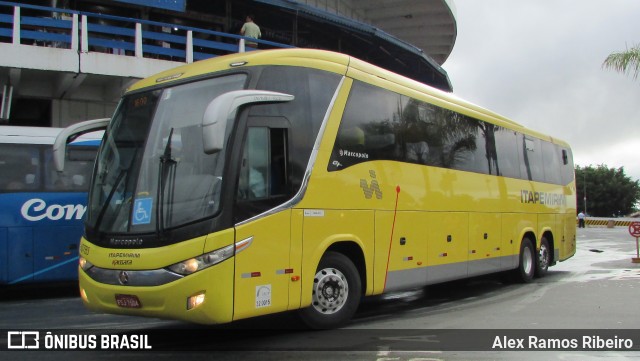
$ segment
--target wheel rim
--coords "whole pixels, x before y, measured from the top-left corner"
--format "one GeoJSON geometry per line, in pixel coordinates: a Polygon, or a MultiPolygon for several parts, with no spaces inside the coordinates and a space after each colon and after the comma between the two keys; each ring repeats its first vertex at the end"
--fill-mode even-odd
{"type": "Polygon", "coordinates": [[[540,268],[544,270],[548,268],[549,260],[549,251],[546,245],[546,244],[543,243],[540,248],[539,255],[539,262],[540,268]]]}
{"type": "Polygon", "coordinates": [[[319,312],[325,314],[333,314],[341,310],[346,303],[348,296],[348,281],[342,272],[334,268],[326,268],[321,270],[316,274],[314,279],[313,298],[312,306],[319,312]]]}
{"type": "Polygon", "coordinates": [[[524,250],[523,258],[522,261],[523,265],[523,270],[526,274],[530,274],[532,272],[533,268],[533,258],[532,253],[528,247],[527,246],[524,250]]]}

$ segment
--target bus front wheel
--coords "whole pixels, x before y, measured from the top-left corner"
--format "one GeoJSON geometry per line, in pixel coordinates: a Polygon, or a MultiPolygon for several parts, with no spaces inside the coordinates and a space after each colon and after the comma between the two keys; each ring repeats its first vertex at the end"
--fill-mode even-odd
{"type": "Polygon", "coordinates": [[[358,271],[351,260],[343,254],[329,251],[322,259],[315,274],[312,295],[312,303],[310,307],[300,310],[299,314],[303,322],[312,329],[326,329],[338,327],[347,322],[355,313],[359,305],[361,293],[361,282],[358,271]]]}
{"type": "Polygon", "coordinates": [[[516,275],[518,280],[524,283],[527,283],[532,281],[534,277],[536,265],[535,253],[535,249],[531,240],[525,237],[522,241],[520,249],[519,260],[519,265],[516,271],[516,275]]]}

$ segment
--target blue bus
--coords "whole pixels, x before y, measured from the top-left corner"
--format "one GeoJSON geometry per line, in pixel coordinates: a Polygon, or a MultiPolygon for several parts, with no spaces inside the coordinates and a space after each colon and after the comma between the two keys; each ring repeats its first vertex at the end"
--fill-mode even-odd
{"type": "Polygon", "coordinates": [[[53,146],[57,136],[63,131],[59,128],[45,128],[10,126],[0,126],[0,285],[77,280],[78,244],[83,231],[83,217],[86,210],[87,194],[96,153],[101,140],[102,132],[96,132],[83,135],[70,142],[64,154],[64,172],[57,171],[53,159],[53,146]]]}

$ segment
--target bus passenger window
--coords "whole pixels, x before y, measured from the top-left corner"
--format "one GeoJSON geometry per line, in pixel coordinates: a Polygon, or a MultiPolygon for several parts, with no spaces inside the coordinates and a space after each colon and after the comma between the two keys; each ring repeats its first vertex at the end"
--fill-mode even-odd
{"type": "Polygon", "coordinates": [[[67,148],[65,164],[65,168],[63,172],[58,172],[55,168],[53,162],[53,154],[52,149],[44,149],[44,177],[43,184],[45,190],[59,192],[87,192],[89,186],[88,181],[91,177],[91,173],[97,150],[97,146],[78,146],[74,145],[67,148]]]}
{"type": "Polygon", "coordinates": [[[518,148],[517,143],[517,133],[511,130],[499,127],[495,133],[495,141],[498,165],[498,173],[497,175],[514,178],[521,178],[521,173],[518,148]]]}
{"type": "Polygon", "coordinates": [[[542,154],[543,162],[544,178],[547,183],[558,184],[562,184],[562,174],[557,170],[561,169],[561,165],[562,157],[557,151],[555,144],[549,142],[543,141],[541,145],[542,145],[542,154]]]}
{"type": "Polygon", "coordinates": [[[545,182],[544,176],[542,155],[541,148],[541,141],[536,138],[528,138],[524,136],[522,137],[523,153],[523,162],[521,163],[522,171],[522,176],[526,175],[525,179],[545,182]]]}
{"type": "Polygon", "coordinates": [[[570,183],[574,180],[574,167],[572,158],[572,154],[570,149],[565,149],[558,147],[561,151],[562,155],[562,161],[563,165],[561,169],[561,175],[562,185],[566,185],[570,183]]]}
{"type": "Polygon", "coordinates": [[[0,148],[0,171],[3,175],[3,179],[0,182],[0,190],[9,191],[25,191],[38,189],[40,176],[39,167],[40,169],[39,150],[41,146],[27,145],[3,144],[0,148]]]}

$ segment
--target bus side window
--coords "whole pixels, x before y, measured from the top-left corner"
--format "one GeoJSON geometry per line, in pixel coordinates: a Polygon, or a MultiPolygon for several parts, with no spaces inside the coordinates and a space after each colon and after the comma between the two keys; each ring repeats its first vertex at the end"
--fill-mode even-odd
{"type": "Polygon", "coordinates": [[[542,151],[543,165],[545,180],[547,183],[558,184],[562,184],[562,179],[561,166],[562,158],[560,154],[558,154],[555,144],[546,141],[542,141],[542,151]]]}
{"type": "Polygon", "coordinates": [[[0,146],[0,171],[3,175],[0,184],[0,190],[9,191],[23,191],[36,190],[40,185],[40,157],[39,146],[29,145],[4,144],[0,146]]]}
{"type": "Polygon", "coordinates": [[[519,145],[521,148],[521,155],[522,159],[521,164],[521,173],[524,179],[544,182],[544,172],[542,166],[543,164],[541,148],[541,141],[536,138],[529,138],[523,135],[524,136],[519,137],[519,145]]]}
{"type": "Polygon", "coordinates": [[[563,185],[567,185],[574,180],[574,167],[571,150],[563,148],[557,146],[562,158],[561,179],[563,185]]]}
{"type": "Polygon", "coordinates": [[[244,200],[252,200],[265,198],[267,186],[265,177],[267,169],[268,141],[268,128],[262,127],[249,128],[246,136],[244,149],[241,164],[238,192],[238,198],[244,200]]]}
{"type": "Polygon", "coordinates": [[[276,196],[287,194],[288,186],[286,152],[287,143],[286,134],[286,129],[282,129],[262,127],[250,127],[247,132],[241,164],[238,188],[238,200],[258,200],[271,198],[276,196]]]}
{"type": "Polygon", "coordinates": [[[45,149],[44,154],[44,178],[43,183],[45,191],[66,192],[87,192],[89,186],[88,182],[90,178],[97,151],[97,146],[72,146],[67,149],[65,164],[65,168],[63,172],[58,172],[55,168],[53,162],[53,155],[51,149],[45,149]]]}
{"type": "Polygon", "coordinates": [[[495,141],[497,154],[498,168],[499,171],[497,175],[514,178],[521,178],[521,173],[517,137],[517,133],[511,130],[504,128],[499,128],[495,133],[495,141]]]}

